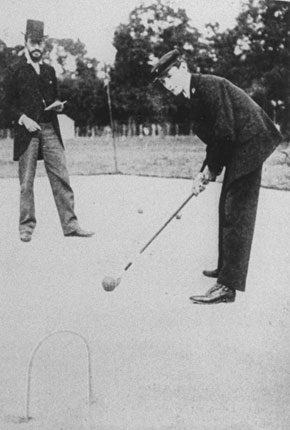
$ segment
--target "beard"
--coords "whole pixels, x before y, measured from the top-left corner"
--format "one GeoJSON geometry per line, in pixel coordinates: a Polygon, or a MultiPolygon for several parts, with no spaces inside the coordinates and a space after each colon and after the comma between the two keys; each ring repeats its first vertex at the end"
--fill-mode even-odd
{"type": "Polygon", "coordinates": [[[40,50],[36,49],[37,50],[29,51],[29,55],[32,61],[35,62],[39,62],[42,58],[43,54],[40,50]]]}

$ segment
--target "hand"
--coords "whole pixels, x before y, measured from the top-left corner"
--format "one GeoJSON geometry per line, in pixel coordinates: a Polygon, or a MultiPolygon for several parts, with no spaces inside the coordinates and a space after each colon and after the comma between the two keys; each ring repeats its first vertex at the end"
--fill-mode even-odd
{"type": "Polygon", "coordinates": [[[199,172],[195,178],[194,177],[192,188],[192,193],[197,196],[199,194],[203,191],[204,191],[209,181],[206,177],[205,174],[200,172],[200,174],[199,172]]]}
{"type": "Polygon", "coordinates": [[[30,118],[25,115],[22,115],[21,120],[21,125],[25,126],[25,127],[28,131],[32,133],[33,132],[38,131],[36,130],[41,130],[41,128],[38,123],[34,121],[34,120],[30,118]]]}
{"type": "Polygon", "coordinates": [[[212,171],[208,168],[208,167],[207,165],[203,171],[203,173],[205,177],[208,182],[214,182],[216,180],[217,174],[212,171]]]}

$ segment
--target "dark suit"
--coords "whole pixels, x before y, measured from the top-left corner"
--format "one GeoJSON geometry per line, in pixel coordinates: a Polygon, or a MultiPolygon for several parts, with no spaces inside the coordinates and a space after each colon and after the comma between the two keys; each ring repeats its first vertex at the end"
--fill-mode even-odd
{"type": "Polygon", "coordinates": [[[237,290],[245,290],[247,273],[256,215],[263,162],[274,150],[281,141],[281,136],[274,124],[265,112],[243,91],[225,79],[216,76],[193,74],[191,80],[191,97],[188,103],[194,131],[207,146],[206,156],[203,167],[207,167],[218,175],[224,167],[226,168],[219,206],[219,254],[218,265],[219,273],[218,282],[237,290]]]}
{"type": "Polygon", "coordinates": [[[78,228],[78,222],[74,210],[74,195],[70,183],[66,163],[65,153],[56,112],[43,110],[58,98],[56,77],[54,69],[46,64],[40,65],[40,73],[38,74],[32,65],[28,63],[25,56],[12,65],[6,78],[5,93],[5,105],[10,114],[10,118],[14,123],[14,152],[13,159],[19,161],[20,199],[20,214],[19,227],[20,233],[32,233],[36,224],[33,186],[36,169],[37,160],[43,159],[50,182],[62,227],[64,235],[69,234],[78,228]],[[19,125],[19,120],[23,113],[41,126],[41,131],[29,132],[24,125],[19,125]]]}
{"type": "MultiPolygon", "coordinates": [[[[18,124],[19,119],[23,113],[38,123],[43,119],[47,122],[43,117],[45,105],[47,106],[53,102],[58,98],[57,86],[57,82],[54,68],[44,63],[40,66],[41,72],[39,76],[28,63],[26,59],[23,55],[16,63],[11,66],[7,75],[5,86],[5,103],[10,114],[9,116],[11,121],[14,122],[14,152],[13,159],[18,160],[20,156],[27,148],[34,134],[27,131],[26,128],[18,124]]],[[[51,111],[49,115],[55,131],[62,145],[63,144],[56,112],[51,111]]],[[[40,155],[39,160],[43,157],[40,155]]]]}

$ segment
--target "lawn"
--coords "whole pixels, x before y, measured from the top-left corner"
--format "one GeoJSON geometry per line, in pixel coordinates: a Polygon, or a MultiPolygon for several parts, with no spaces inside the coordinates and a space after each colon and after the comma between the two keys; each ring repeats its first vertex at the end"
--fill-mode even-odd
{"type": "MultiPolygon", "coordinates": [[[[205,156],[205,145],[195,136],[182,136],[178,137],[153,138],[151,137],[115,138],[117,158],[117,165],[119,173],[130,175],[136,175],[181,178],[189,178],[198,172],[205,156]]],[[[112,138],[87,138],[81,137],[76,139],[65,142],[68,165],[70,175],[85,175],[108,174],[116,173],[112,138]]],[[[262,186],[286,190],[290,190],[290,160],[285,143],[279,146],[264,164],[262,186]]],[[[12,150],[13,144],[11,139],[2,139],[0,143],[0,177],[17,177],[17,163],[12,162],[12,150]]],[[[43,163],[40,163],[37,174],[42,177],[45,173],[43,163]]]]}

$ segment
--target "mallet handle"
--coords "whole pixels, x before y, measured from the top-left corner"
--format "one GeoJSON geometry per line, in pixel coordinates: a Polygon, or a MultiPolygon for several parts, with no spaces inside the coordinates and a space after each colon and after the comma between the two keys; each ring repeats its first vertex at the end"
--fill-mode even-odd
{"type": "MultiPolygon", "coordinates": [[[[191,199],[193,196],[197,196],[195,192],[191,194],[181,205],[170,217],[165,223],[154,235],[143,247],[140,251],[139,254],[142,254],[156,238],[165,228],[172,220],[191,199]]],[[[128,263],[124,269],[124,271],[126,271],[130,268],[133,263],[133,261],[132,261],[128,263]]]]}

